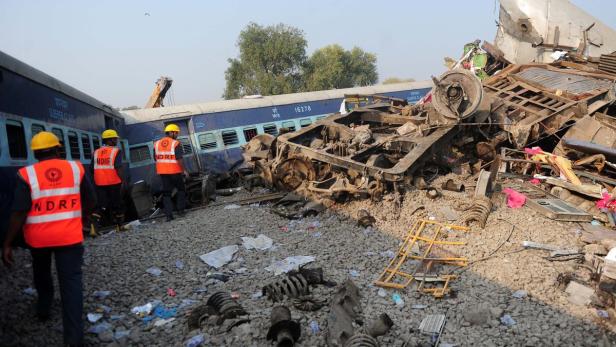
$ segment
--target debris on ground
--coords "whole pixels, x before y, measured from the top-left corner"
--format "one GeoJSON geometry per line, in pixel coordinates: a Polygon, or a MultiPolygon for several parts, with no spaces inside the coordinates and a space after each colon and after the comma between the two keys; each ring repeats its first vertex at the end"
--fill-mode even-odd
{"type": "Polygon", "coordinates": [[[242,237],[243,244],[244,248],[248,250],[255,249],[263,251],[268,249],[272,247],[273,243],[272,239],[260,233],[257,237],[242,237]]]}
{"type": "Polygon", "coordinates": [[[315,257],[311,256],[291,256],[279,261],[276,261],[269,266],[264,269],[268,271],[274,273],[274,275],[278,275],[292,271],[297,270],[302,266],[311,262],[315,261],[315,257]]]}
{"type": "Polygon", "coordinates": [[[208,265],[217,269],[221,267],[230,262],[235,254],[240,248],[236,245],[232,245],[223,247],[208,253],[199,256],[200,259],[208,265]]]}

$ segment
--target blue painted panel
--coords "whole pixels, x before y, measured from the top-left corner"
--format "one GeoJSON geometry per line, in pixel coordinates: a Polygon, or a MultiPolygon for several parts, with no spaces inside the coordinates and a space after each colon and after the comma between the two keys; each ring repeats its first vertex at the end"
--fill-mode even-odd
{"type": "Polygon", "coordinates": [[[2,76],[0,83],[0,111],[35,119],[93,132],[98,132],[105,127],[104,118],[104,112],[96,108],[32,81],[5,69],[0,69],[2,76]]]}
{"type": "Polygon", "coordinates": [[[194,116],[195,131],[200,132],[215,129],[221,129],[275,121],[280,121],[315,115],[333,113],[338,111],[342,99],[333,99],[329,100],[324,100],[271,107],[264,107],[252,109],[229,111],[211,114],[194,116]]]}
{"type": "MultiPolygon", "coordinates": [[[[282,121],[314,116],[331,114],[339,111],[342,98],[324,100],[250,109],[229,111],[198,115],[192,116],[195,129],[197,133],[221,129],[240,127],[257,124],[282,121]]],[[[163,120],[144,123],[127,125],[127,135],[131,144],[150,141],[161,137],[164,126],[163,120]]],[[[383,95],[405,99],[411,103],[415,103],[428,92],[430,88],[419,89],[387,93],[383,95]]]]}

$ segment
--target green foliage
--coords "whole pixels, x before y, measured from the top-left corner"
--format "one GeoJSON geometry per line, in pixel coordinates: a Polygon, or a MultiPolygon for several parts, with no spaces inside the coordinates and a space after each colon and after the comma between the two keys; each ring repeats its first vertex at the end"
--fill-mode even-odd
{"type": "Polygon", "coordinates": [[[407,82],[415,82],[415,79],[411,78],[403,78],[391,77],[386,79],[381,83],[384,84],[391,84],[407,82]]]}
{"type": "Polygon", "coordinates": [[[349,52],[339,45],[333,44],[317,50],[312,55],[308,61],[305,72],[305,89],[309,91],[344,88],[370,85],[376,83],[378,76],[376,69],[376,58],[375,54],[364,52],[361,48],[355,47],[349,52]]]}
{"type": "Polygon", "coordinates": [[[263,95],[273,95],[297,92],[370,85],[376,83],[378,79],[376,68],[376,56],[357,47],[349,51],[336,44],[316,50],[307,60],[306,51],[307,43],[301,30],[282,24],[264,27],[251,22],[240,34],[237,42],[240,52],[238,59],[228,59],[229,65],[225,73],[226,87],[223,95],[225,99],[239,98],[246,95],[258,94],[263,95]]]}
{"type": "Polygon", "coordinates": [[[223,96],[226,99],[237,98],[242,96],[255,94],[268,95],[290,93],[298,90],[301,85],[301,71],[306,59],[306,41],[301,30],[281,24],[264,27],[255,23],[251,23],[240,33],[237,44],[240,51],[239,59],[228,59],[230,66],[225,72],[226,86],[223,96]]]}

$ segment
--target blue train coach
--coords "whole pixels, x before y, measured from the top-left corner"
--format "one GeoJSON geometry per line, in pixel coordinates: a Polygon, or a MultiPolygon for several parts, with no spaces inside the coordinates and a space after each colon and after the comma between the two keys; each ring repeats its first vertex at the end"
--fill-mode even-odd
{"type": "Polygon", "coordinates": [[[157,108],[122,111],[125,117],[127,134],[129,139],[131,176],[133,183],[142,180],[149,182],[155,181],[155,168],[152,156],[153,142],[163,136],[162,130],[166,124],[175,123],[181,127],[181,135],[178,139],[182,144],[186,157],[184,161],[189,172],[202,172],[219,173],[227,171],[242,162],[241,147],[256,135],[266,133],[277,135],[280,128],[284,127],[293,130],[306,126],[332,113],[338,112],[345,95],[362,94],[375,94],[404,99],[411,103],[416,102],[432,88],[432,81],[403,83],[281,95],[249,98],[157,108]]]}
{"type": "MultiPolygon", "coordinates": [[[[122,137],[124,133],[124,121],[122,116],[113,108],[26,64],[0,51],[0,240],[6,231],[17,171],[20,167],[34,163],[35,159],[29,147],[30,139],[37,133],[44,130],[55,133],[63,144],[62,154],[66,159],[79,160],[86,166],[90,165],[93,151],[101,145],[100,133],[107,128],[117,129],[122,137]]],[[[123,148],[127,149],[127,142],[125,139],[121,144],[123,148]]]]}

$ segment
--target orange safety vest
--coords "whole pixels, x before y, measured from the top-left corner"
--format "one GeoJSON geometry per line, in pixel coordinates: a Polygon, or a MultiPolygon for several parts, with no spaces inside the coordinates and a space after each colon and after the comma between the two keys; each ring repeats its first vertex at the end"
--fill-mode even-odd
{"type": "Polygon", "coordinates": [[[94,181],[97,186],[104,186],[120,184],[122,182],[115,168],[114,164],[120,148],[114,147],[104,146],[94,151],[94,181]]]}
{"type": "Polygon", "coordinates": [[[154,146],[156,163],[156,170],[157,174],[175,174],[182,173],[182,168],[178,162],[175,155],[175,151],[176,147],[180,144],[180,142],[169,137],[165,137],[155,142],[154,146]]]}
{"type": "Polygon", "coordinates": [[[81,163],[77,161],[70,161],[59,159],[49,159],[20,169],[18,173],[29,186],[31,195],[32,205],[25,222],[23,229],[26,243],[34,248],[65,246],[81,243],[83,239],[80,187],[85,171],[81,163]]]}

